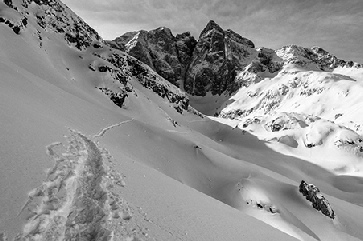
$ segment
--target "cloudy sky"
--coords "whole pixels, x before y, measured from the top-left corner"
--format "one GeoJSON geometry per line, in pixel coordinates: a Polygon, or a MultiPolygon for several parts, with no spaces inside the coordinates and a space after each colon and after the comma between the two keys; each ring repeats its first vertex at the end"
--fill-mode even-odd
{"type": "Polygon", "coordinates": [[[175,35],[182,32],[189,31],[197,38],[208,21],[212,19],[224,29],[230,29],[251,40],[259,47],[277,48],[289,44],[296,44],[306,47],[319,46],[343,59],[356,61],[363,64],[363,0],[107,0],[103,1],[95,0],[63,0],[69,7],[100,33],[104,39],[113,39],[128,31],[133,31],[142,29],[149,30],[162,26],[169,27],[175,35]]]}

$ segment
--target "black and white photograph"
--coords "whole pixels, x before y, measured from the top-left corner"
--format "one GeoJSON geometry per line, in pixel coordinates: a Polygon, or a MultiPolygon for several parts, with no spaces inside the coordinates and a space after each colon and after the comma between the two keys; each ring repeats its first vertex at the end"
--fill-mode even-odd
{"type": "Polygon", "coordinates": [[[363,241],[363,0],[357,0],[45,0],[0,0],[0,241],[332,241],[363,241]]]}

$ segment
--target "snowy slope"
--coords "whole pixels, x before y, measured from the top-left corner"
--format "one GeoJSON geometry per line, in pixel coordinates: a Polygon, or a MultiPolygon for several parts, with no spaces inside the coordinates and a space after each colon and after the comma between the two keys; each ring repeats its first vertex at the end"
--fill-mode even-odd
{"type": "MultiPolygon", "coordinates": [[[[81,41],[65,37],[66,33],[55,29],[64,29],[62,25],[70,26],[77,20],[85,29],[89,28],[66,7],[57,1],[26,4],[20,1],[14,1],[11,8],[1,2],[0,15],[9,22],[0,24],[1,98],[1,127],[0,224],[0,240],[6,240],[6,235],[11,240],[19,233],[18,240],[62,240],[80,235],[86,239],[110,237],[114,240],[150,240],[154,239],[163,240],[189,239],[200,240],[210,240],[214,237],[229,240],[243,236],[255,239],[266,239],[270,237],[289,239],[286,235],[238,211],[192,189],[145,166],[140,166],[141,159],[130,159],[133,150],[144,150],[144,160],[159,160],[162,153],[152,157],[143,147],[154,142],[143,132],[136,140],[129,138],[128,132],[138,134],[145,127],[152,129],[174,128],[175,123],[167,112],[182,117],[181,112],[199,120],[201,117],[186,113],[187,104],[184,94],[154,73],[147,67],[120,52],[107,49],[92,32],[81,41]],[[97,140],[107,141],[101,137],[118,129],[122,133],[107,144],[96,144],[97,140]],[[17,34],[9,23],[21,24],[26,15],[27,22],[17,34]],[[263,234],[252,231],[252,226],[265,226],[266,230],[263,234]],[[130,140],[136,145],[132,150],[120,148],[130,140]],[[156,192],[152,196],[153,203],[145,202],[151,200],[145,192],[145,187],[156,192]],[[54,26],[49,24],[58,13],[62,15],[62,20],[56,21],[54,26]],[[144,207],[154,211],[146,218],[146,213],[139,211],[144,207]],[[103,146],[119,154],[112,158],[103,146]],[[152,179],[146,183],[140,177],[152,174],[152,179]],[[53,4],[65,8],[59,12],[54,12],[53,4]],[[68,142],[59,143],[66,134],[68,142]],[[165,193],[158,194],[160,185],[165,193]],[[120,83],[125,77],[128,83],[120,83]],[[128,97],[122,98],[125,90],[128,97]],[[93,215],[84,216],[87,212],[93,215]],[[124,68],[118,68],[121,63],[124,68]]],[[[182,137],[175,145],[185,147],[182,137]]],[[[171,166],[175,173],[179,168],[171,166]]]]}
{"type": "Polygon", "coordinates": [[[309,159],[313,162],[338,174],[345,174],[362,175],[362,131],[361,126],[363,113],[361,108],[363,69],[347,68],[337,68],[330,72],[315,71],[289,64],[273,78],[266,78],[258,83],[251,85],[247,88],[242,88],[232,97],[230,103],[221,112],[220,116],[239,120],[239,126],[248,130],[259,128],[262,138],[275,140],[284,144],[284,140],[290,140],[286,144],[297,156],[309,159]],[[325,149],[326,154],[320,155],[314,152],[319,150],[321,154],[325,149]],[[315,147],[310,149],[306,147],[315,147]]]}
{"type": "MultiPolygon", "coordinates": [[[[273,150],[284,155],[275,159],[274,154],[269,154],[256,144],[248,146],[257,150],[253,155],[251,163],[261,166],[294,180],[298,179],[307,181],[315,184],[319,187],[325,186],[322,191],[334,210],[341,207],[341,212],[350,212],[348,202],[357,205],[353,209],[358,212],[362,210],[363,153],[362,110],[362,90],[363,72],[362,65],[354,62],[341,60],[319,47],[305,48],[294,45],[290,45],[277,50],[272,50],[263,48],[257,49],[258,57],[249,64],[244,70],[240,71],[236,79],[241,88],[231,96],[227,94],[217,97],[209,94],[205,97],[191,97],[191,105],[207,115],[219,116],[211,118],[219,122],[227,124],[237,132],[242,131],[242,135],[252,134],[273,150]],[[335,197],[348,203],[337,203],[335,197]],[[332,187],[330,195],[326,185],[332,187]]],[[[322,234],[309,226],[317,221],[300,213],[296,215],[295,210],[288,209],[289,214],[284,213],[283,219],[316,239],[327,240],[344,239],[348,240],[353,237],[340,236],[322,223],[315,223],[323,230],[322,234]],[[298,224],[291,214],[301,222],[298,224]],[[306,225],[310,230],[304,228],[301,224],[306,225]]],[[[257,207],[271,207],[271,198],[266,194],[266,190],[262,191],[253,187],[247,187],[243,192],[243,196],[253,196],[261,200],[257,207]]],[[[357,217],[357,221],[354,225],[348,215],[342,218],[342,213],[334,221],[335,228],[342,227],[359,227],[363,221],[362,217],[357,217]]],[[[279,220],[269,220],[252,212],[247,212],[272,225],[281,224],[279,220]]],[[[355,229],[355,237],[362,238],[355,229]]],[[[286,201],[280,199],[278,203],[284,203],[287,207],[286,201]]],[[[236,142],[231,142],[232,147],[237,147],[236,142]]],[[[234,152],[229,152],[229,156],[235,156],[234,152]]],[[[290,194],[286,199],[290,199],[294,196],[290,194]]],[[[245,187],[244,184],[237,185],[245,187]]]]}
{"type": "Polygon", "coordinates": [[[93,31],[59,1],[45,1],[22,6],[22,1],[12,1],[16,9],[0,4],[0,16],[18,23],[26,16],[28,21],[17,34],[9,24],[0,23],[0,102],[0,164],[0,240],[7,236],[11,241],[17,236],[19,240],[65,240],[69,239],[102,240],[293,240],[362,240],[363,192],[359,177],[337,176],[305,160],[284,155],[270,147],[252,135],[211,120],[189,107],[186,95],[147,67],[124,53],[106,47],[93,31]],[[337,214],[337,218],[333,220],[316,211],[297,190],[300,179],[307,179],[320,187],[329,200],[337,214]],[[71,38],[56,28],[64,24],[71,38]],[[74,29],[74,20],[79,24],[80,31],[74,29]],[[63,6],[63,10],[57,13],[55,6],[63,6]],[[77,32],[83,32],[83,37],[77,36],[77,32]]]}

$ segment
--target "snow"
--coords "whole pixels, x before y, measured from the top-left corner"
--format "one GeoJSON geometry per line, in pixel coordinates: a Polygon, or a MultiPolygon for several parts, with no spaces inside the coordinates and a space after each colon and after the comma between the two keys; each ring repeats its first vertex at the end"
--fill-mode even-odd
{"type": "MultiPolygon", "coordinates": [[[[166,126],[170,131],[175,129],[172,120],[173,115],[184,118],[167,102],[135,82],[136,94],[127,99],[126,107],[121,109],[95,90],[95,85],[112,80],[92,71],[88,67],[89,63],[96,63],[91,50],[82,52],[67,45],[60,35],[42,32],[44,42],[41,49],[38,38],[32,37],[37,28],[29,27],[19,37],[6,26],[0,24],[0,37],[1,81],[2,85],[0,98],[2,103],[0,108],[1,124],[1,161],[2,165],[0,179],[0,233],[4,232],[11,240],[17,234],[32,235],[37,233],[37,223],[25,211],[33,206],[26,205],[28,196],[35,196],[35,187],[42,187],[42,182],[46,183],[46,173],[57,161],[52,157],[63,135],[68,135],[70,128],[79,131],[82,137],[106,138],[111,133],[120,133],[109,144],[106,139],[100,141],[107,143],[103,146],[114,152],[113,162],[116,170],[112,169],[107,175],[122,171],[127,178],[121,190],[116,188],[108,192],[110,200],[118,197],[123,211],[112,215],[116,228],[114,235],[130,239],[134,238],[174,240],[179,237],[183,240],[210,240],[216,237],[220,240],[229,240],[244,237],[263,240],[269,237],[289,239],[286,235],[232,208],[177,181],[178,166],[169,164],[162,158],[164,149],[171,160],[176,154],[183,159],[186,143],[191,143],[187,151],[194,150],[191,141],[171,132],[164,133],[170,140],[175,139],[171,152],[166,151],[167,144],[157,142],[163,140],[156,135],[144,132],[143,130],[163,130],[166,126]],[[146,160],[158,163],[171,178],[152,168],[138,164],[146,160]],[[262,233],[249,231],[255,226],[264,227],[267,231],[262,233]],[[117,217],[123,218],[124,225],[117,224],[117,217]],[[139,156],[134,159],[130,159],[136,152],[139,156]],[[157,143],[154,149],[146,148],[157,143]],[[140,209],[147,210],[147,215],[140,209]],[[149,180],[144,177],[152,175],[149,180]],[[120,228],[126,226],[125,230],[120,228]]],[[[70,198],[58,213],[40,206],[44,216],[51,212],[49,218],[63,216],[70,211],[70,198]]],[[[68,178],[64,185],[70,188],[69,198],[75,197],[74,180],[68,178]]],[[[179,179],[188,183],[188,176],[181,175],[179,179]]],[[[69,158],[67,152],[62,153],[63,158],[69,158]]],[[[187,127],[180,132],[192,132],[187,127]]],[[[193,163],[189,163],[189,170],[193,169],[193,163]]],[[[82,173],[77,171],[76,177],[82,173]]]]}
{"type": "MultiPolygon", "coordinates": [[[[173,104],[145,88],[134,77],[129,81],[134,89],[121,109],[96,89],[100,86],[117,86],[111,74],[90,70],[89,65],[108,64],[93,54],[97,51],[92,47],[82,51],[66,43],[62,35],[43,30],[33,22],[18,35],[5,25],[0,23],[0,134],[0,163],[0,237],[5,233],[11,240],[17,235],[50,240],[68,235],[63,229],[73,230],[91,226],[68,227],[66,221],[73,222],[71,213],[82,218],[82,207],[88,212],[94,212],[99,219],[86,218],[84,224],[92,223],[103,232],[97,235],[109,235],[114,240],[356,240],[363,239],[362,178],[354,169],[362,170],[358,149],[360,134],[331,119],[317,118],[302,113],[277,115],[281,124],[288,123],[288,129],[281,132],[269,132],[274,115],[266,117],[260,110],[260,122],[254,122],[245,129],[252,133],[241,130],[243,123],[241,119],[204,118],[185,111],[181,114],[175,111],[173,104]],[[337,213],[337,220],[332,220],[315,211],[297,190],[301,179],[306,179],[320,188],[337,213]],[[325,165],[319,158],[329,154],[334,163],[325,165]],[[307,140],[318,144],[315,149],[306,149],[304,144],[307,140]],[[80,203],[87,199],[99,204],[83,207],[80,203]],[[50,239],[41,230],[57,230],[50,239]],[[38,29],[43,37],[43,46],[39,46],[38,29]],[[51,202],[56,195],[59,206],[51,202]],[[343,141],[339,146],[334,143],[339,140],[343,141]],[[346,140],[355,142],[347,145],[346,140]],[[357,176],[349,176],[352,171],[357,176]],[[337,162],[344,156],[344,161],[337,162]]],[[[340,110],[343,115],[338,120],[359,122],[359,115],[348,118],[359,106],[358,97],[347,98],[356,105],[340,110]]],[[[285,76],[276,76],[275,80],[257,83],[255,90],[276,86],[274,82],[292,79],[285,76]]],[[[200,98],[200,105],[213,112],[221,102],[213,100],[210,106],[200,98]]],[[[249,105],[242,90],[233,97],[240,104],[249,105]]],[[[181,92],[159,77],[155,80],[176,92],[181,92]]],[[[358,87],[348,79],[351,93],[358,87]]],[[[107,56],[108,49],[98,50],[97,54],[107,56]]],[[[360,75],[339,72],[354,79],[360,75]]],[[[325,117],[332,116],[336,112],[329,112],[325,117]]],[[[226,108],[233,109],[226,101],[226,108]]]]}

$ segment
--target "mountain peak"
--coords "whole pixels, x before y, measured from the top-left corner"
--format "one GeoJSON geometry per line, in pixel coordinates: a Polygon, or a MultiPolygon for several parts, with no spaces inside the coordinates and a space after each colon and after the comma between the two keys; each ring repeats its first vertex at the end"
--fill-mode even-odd
{"type": "Polygon", "coordinates": [[[171,28],[163,27],[159,27],[157,28],[148,32],[151,34],[160,34],[165,35],[169,37],[173,37],[172,38],[174,37],[171,30],[169,29],[171,28]]]}
{"type": "Polygon", "coordinates": [[[350,68],[352,67],[361,68],[362,66],[361,64],[350,61],[346,61],[338,58],[320,47],[316,46],[309,48],[307,48],[295,45],[288,45],[276,50],[277,56],[281,57],[285,62],[293,64],[297,64],[301,66],[307,66],[310,64],[316,65],[318,69],[325,71],[330,71],[335,68],[340,67],[346,67],[350,68]]]}
{"type": "Polygon", "coordinates": [[[201,33],[201,35],[199,36],[201,36],[207,32],[213,29],[217,30],[219,32],[223,32],[223,30],[218,24],[213,21],[215,20],[210,20],[207,24],[206,26],[201,33]]]}

